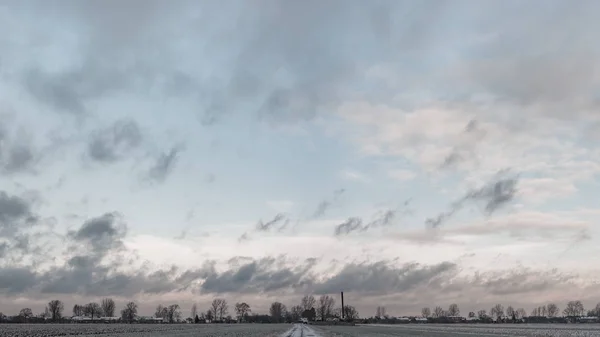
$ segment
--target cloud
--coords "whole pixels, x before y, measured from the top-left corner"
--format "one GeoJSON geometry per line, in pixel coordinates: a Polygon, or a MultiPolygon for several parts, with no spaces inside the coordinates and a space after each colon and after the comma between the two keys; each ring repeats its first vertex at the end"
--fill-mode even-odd
{"type": "Polygon", "coordinates": [[[389,176],[399,181],[406,181],[411,180],[416,177],[417,174],[415,172],[408,170],[400,169],[396,169],[398,170],[392,170],[388,172],[389,176]]]}
{"type": "Polygon", "coordinates": [[[366,182],[369,181],[368,177],[361,173],[353,170],[350,170],[346,169],[348,170],[343,170],[341,173],[341,177],[344,179],[354,181],[366,182]]]}
{"type": "Polygon", "coordinates": [[[256,224],[256,230],[258,231],[265,232],[270,230],[275,226],[282,223],[282,227],[285,227],[290,220],[288,219],[286,215],[282,213],[278,213],[274,218],[270,220],[265,223],[261,220],[256,224]]]}
{"type": "Polygon", "coordinates": [[[142,134],[138,125],[134,120],[128,119],[123,119],[115,122],[108,127],[100,129],[94,132],[89,141],[87,149],[88,157],[97,162],[111,163],[124,158],[129,155],[132,151],[140,145],[142,140],[142,134]]]}
{"type": "Polygon", "coordinates": [[[396,239],[410,242],[427,243],[461,243],[465,237],[476,237],[489,236],[497,238],[501,235],[508,235],[512,238],[528,240],[535,240],[540,239],[546,242],[569,240],[569,245],[574,241],[582,242],[589,238],[588,230],[592,226],[589,221],[580,220],[575,216],[566,216],[558,214],[533,211],[520,211],[513,213],[477,221],[472,221],[451,226],[441,227],[431,227],[419,230],[397,232],[391,235],[396,239]],[[574,239],[565,236],[569,233],[573,233],[574,239]]]}
{"type": "MultiPolygon", "coordinates": [[[[379,305],[382,300],[419,308],[423,302],[448,302],[452,299],[510,300],[511,292],[533,301],[586,289],[587,276],[534,269],[505,268],[478,256],[473,260],[500,270],[475,276],[459,261],[440,261],[462,250],[498,249],[497,241],[535,242],[545,247],[558,242],[586,249],[583,256],[593,256],[594,225],[598,214],[574,215],[577,205],[589,208],[600,167],[598,135],[598,50],[594,32],[598,31],[597,4],[544,2],[524,6],[521,2],[486,3],[322,1],[283,2],[264,0],[222,5],[182,0],[172,4],[151,0],[88,2],[70,0],[59,10],[45,1],[8,3],[0,9],[0,30],[12,33],[1,41],[0,101],[15,114],[15,121],[0,117],[0,167],[5,191],[0,191],[0,291],[32,299],[56,293],[90,296],[180,293],[187,290],[207,294],[235,293],[298,294],[345,290],[367,294],[355,302],[379,305]],[[336,255],[337,263],[258,258],[228,263],[223,246],[189,260],[202,262],[189,268],[147,264],[123,246],[128,233],[161,230],[160,223],[176,222],[191,205],[161,193],[165,210],[135,212],[133,204],[153,205],[158,193],[129,191],[122,165],[111,165],[132,158],[141,161],[146,153],[150,160],[141,164],[146,182],[186,185],[164,190],[205,208],[196,219],[216,228],[235,245],[237,230],[221,224],[221,216],[258,218],[255,205],[242,199],[265,200],[274,195],[292,198],[298,205],[312,202],[302,227],[286,233],[291,205],[283,201],[268,204],[279,215],[259,222],[240,237],[240,241],[258,238],[242,247],[257,257],[264,252],[263,242],[270,242],[269,252],[320,256],[336,255]],[[300,149],[308,140],[317,159],[324,158],[322,170],[301,170],[303,175],[341,172],[347,179],[373,178],[378,167],[384,167],[391,181],[372,180],[350,196],[341,189],[322,199],[305,200],[295,186],[278,190],[249,187],[226,203],[232,214],[222,212],[222,201],[208,201],[193,183],[214,182],[217,174],[224,185],[209,197],[221,199],[229,187],[254,186],[257,166],[226,155],[230,146],[249,140],[239,128],[252,129],[261,123],[268,127],[250,132],[266,137],[257,153],[268,153],[285,143],[300,147],[293,155],[308,155],[300,149]],[[426,197],[418,213],[430,226],[412,231],[413,224],[402,218],[403,208],[383,209],[369,217],[359,211],[399,195],[392,180],[409,181],[426,197]],[[398,242],[377,251],[364,238],[383,235],[411,247],[422,245],[415,258],[428,264],[381,260],[398,242]],[[98,172],[74,172],[69,154],[83,149],[85,158],[97,165],[98,172]],[[302,128],[302,137],[280,143],[270,131],[302,128]],[[227,138],[217,155],[208,158],[203,146],[222,136],[227,138]],[[77,200],[82,185],[90,191],[89,202],[75,210],[68,200],[77,200]],[[94,214],[75,228],[62,213],[94,214]],[[39,204],[21,191],[30,188],[48,192],[39,204]],[[184,148],[169,142],[178,134],[194,153],[184,158],[184,148]],[[353,249],[325,252],[330,244],[352,243],[353,249]],[[61,175],[68,177],[58,189],[45,189],[61,175]],[[194,178],[178,166],[203,167],[194,178]],[[482,220],[465,213],[471,205],[481,209],[482,220]],[[331,220],[314,220],[332,215],[334,209],[347,215],[331,220]],[[496,175],[504,167],[512,167],[518,174],[496,175]],[[60,148],[63,161],[47,162],[60,148]],[[103,214],[107,208],[123,210],[131,224],[118,212],[103,214]],[[345,165],[363,168],[364,172],[343,171],[345,165]],[[45,212],[60,219],[53,228],[45,212]],[[307,241],[325,248],[304,250],[307,241]],[[449,204],[437,215],[429,208],[449,204]],[[448,201],[439,200],[453,191],[460,191],[448,201]],[[347,148],[346,139],[360,151],[347,148]]],[[[528,251],[518,263],[537,264],[546,252],[528,251]]],[[[322,177],[310,176],[306,188],[317,188],[322,177]]],[[[262,162],[266,176],[277,163],[262,162]]],[[[154,248],[147,256],[165,255],[154,248]]],[[[585,263],[573,257],[572,264],[585,263]]]]}
{"type": "Polygon", "coordinates": [[[481,187],[469,191],[461,198],[452,202],[449,210],[440,213],[436,216],[426,220],[426,224],[433,228],[437,228],[453,216],[454,214],[462,209],[467,201],[483,202],[485,211],[488,216],[492,215],[496,210],[504,206],[513,200],[517,192],[518,177],[504,177],[507,171],[501,171],[490,181],[481,187]]]}
{"type": "Polygon", "coordinates": [[[112,250],[123,246],[122,240],[125,236],[127,232],[127,226],[121,219],[121,215],[117,213],[107,213],[101,216],[87,220],[77,231],[70,231],[68,235],[73,241],[80,244],[84,244],[86,248],[91,246],[98,255],[103,256],[108,252],[112,250]]]}
{"type": "Polygon", "coordinates": [[[417,287],[425,287],[431,283],[443,281],[445,277],[453,277],[457,270],[457,266],[453,263],[445,262],[431,266],[423,266],[416,263],[409,263],[399,268],[390,267],[386,262],[378,262],[366,264],[350,264],[345,266],[335,275],[326,279],[319,284],[315,286],[316,293],[325,294],[336,293],[340,291],[355,292],[367,295],[372,294],[382,295],[384,291],[395,293],[400,293],[408,291],[417,287]]]}
{"type": "Polygon", "coordinates": [[[280,212],[287,212],[296,204],[292,201],[288,200],[269,200],[266,205],[273,209],[280,212]]]}
{"type": "Polygon", "coordinates": [[[0,191],[0,237],[15,238],[22,230],[33,226],[38,223],[38,218],[32,211],[30,201],[18,196],[10,195],[4,191],[0,191]]]}
{"type": "Polygon", "coordinates": [[[334,235],[338,236],[342,235],[346,235],[356,230],[363,229],[363,220],[360,218],[356,217],[352,217],[350,218],[349,218],[344,222],[336,226],[335,230],[334,231],[334,235]]]}
{"type": "Polygon", "coordinates": [[[342,188],[335,191],[334,190],[333,196],[331,199],[327,199],[320,202],[317,207],[312,217],[313,219],[316,218],[323,216],[327,211],[339,198],[345,191],[346,190],[342,188]]]}
{"type": "Polygon", "coordinates": [[[161,154],[157,157],[155,162],[152,167],[148,171],[148,178],[153,181],[161,183],[165,181],[169,175],[173,170],[177,161],[179,154],[183,149],[181,146],[175,146],[168,151],[161,154]]]}
{"type": "Polygon", "coordinates": [[[4,119],[0,123],[0,171],[5,175],[30,171],[38,159],[38,154],[26,132],[21,129],[19,130],[15,124],[11,122],[6,114],[0,114],[0,118],[4,119]],[[11,133],[9,130],[17,129],[19,131],[11,133]]]}
{"type": "Polygon", "coordinates": [[[344,236],[356,231],[365,232],[377,228],[387,227],[395,224],[400,217],[411,213],[411,211],[408,207],[411,201],[409,198],[400,206],[394,209],[388,209],[376,212],[370,222],[364,223],[362,218],[358,217],[353,217],[349,218],[344,222],[336,226],[334,230],[334,236],[344,236]]]}

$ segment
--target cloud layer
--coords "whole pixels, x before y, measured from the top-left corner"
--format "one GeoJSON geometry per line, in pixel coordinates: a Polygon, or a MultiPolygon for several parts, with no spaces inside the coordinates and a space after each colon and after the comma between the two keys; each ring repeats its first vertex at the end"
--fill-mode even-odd
{"type": "Polygon", "coordinates": [[[212,4],[183,0],[170,4],[159,1],[105,1],[96,3],[65,0],[51,6],[40,0],[0,5],[0,30],[12,33],[0,38],[0,293],[12,310],[54,297],[86,301],[103,296],[137,300],[148,305],[164,300],[208,302],[214,295],[248,299],[265,308],[270,300],[295,301],[304,294],[334,294],[344,290],[362,314],[381,304],[399,313],[417,313],[421,307],[461,302],[475,310],[503,300],[522,306],[574,299],[597,290],[598,269],[580,256],[596,256],[599,213],[596,195],[600,169],[598,77],[597,2],[501,2],[321,1],[286,2],[266,0],[212,4]]]}

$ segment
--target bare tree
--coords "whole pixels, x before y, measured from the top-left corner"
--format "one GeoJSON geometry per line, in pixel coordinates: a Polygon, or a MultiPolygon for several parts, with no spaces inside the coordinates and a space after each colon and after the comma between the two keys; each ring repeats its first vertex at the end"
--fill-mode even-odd
{"type": "Polygon", "coordinates": [[[383,319],[386,315],[386,308],[382,306],[378,306],[376,309],[376,312],[375,317],[379,319],[383,319]]]}
{"type": "Polygon", "coordinates": [[[64,309],[64,304],[59,300],[53,300],[48,303],[47,308],[46,308],[52,320],[55,321],[61,318],[62,318],[62,314],[64,309]]]}
{"type": "Polygon", "coordinates": [[[177,304],[172,304],[167,307],[166,316],[167,319],[169,323],[173,323],[177,321],[181,318],[180,306],[177,304]]]}
{"type": "Polygon", "coordinates": [[[214,317],[214,313],[212,309],[208,309],[206,313],[206,321],[207,319],[210,323],[211,322],[215,319],[214,317]]]}
{"type": "Polygon", "coordinates": [[[547,316],[547,306],[545,305],[540,307],[540,312],[541,316],[547,316]]]}
{"type": "Polygon", "coordinates": [[[26,319],[31,318],[33,315],[33,313],[31,309],[29,308],[24,308],[22,309],[21,309],[18,316],[26,319]]]}
{"type": "Polygon", "coordinates": [[[536,308],[532,309],[530,316],[535,317],[536,317],[540,316],[539,309],[540,308],[536,308]]]}
{"type": "Polygon", "coordinates": [[[349,320],[354,320],[359,318],[359,314],[355,307],[349,305],[345,305],[343,309],[344,309],[344,317],[349,320]]]}
{"type": "Polygon", "coordinates": [[[81,316],[85,315],[86,310],[85,309],[85,305],[83,305],[75,304],[73,307],[73,315],[76,316],[81,316]]]}
{"type": "Polygon", "coordinates": [[[248,315],[251,311],[250,307],[247,303],[243,302],[241,303],[236,303],[235,306],[235,312],[240,322],[242,322],[246,320],[248,315]]]}
{"type": "Polygon", "coordinates": [[[212,316],[214,320],[218,320],[219,318],[219,308],[223,299],[217,298],[213,300],[211,304],[210,311],[212,312],[212,316]]]}
{"type": "Polygon", "coordinates": [[[437,318],[442,317],[445,315],[443,308],[439,307],[441,306],[436,306],[434,309],[433,313],[433,317],[437,318]]]}
{"type": "Polygon", "coordinates": [[[279,302],[273,302],[270,307],[270,311],[269,309],[270,314],[275,321],[279,323],[285,315],[287,311],[286,306],[283,304],[279,302]]]}
{"type": "Polygon", "coordinates": [[[162,304],[159,304],[156,308],[154,316],[157,318],[161,318],[166,321],[168,313],[168,308],[163,306],[162,304]]]}
{"type": "Polygon", "coordinates": [[[128,302],[125,307],[121,312],[121,316],[123,320],[130,323],[133,322],[137,315],[138,309],[138,305],[134,302],[128,302]]]}
{"type": "Polygon", "coordinates": [[[472,312],[472,311],[468,313],[468,317],[471,318],[477,317],[476,316],[475,312],[472,312]]]}
{"type": "Polygon", "coordinates": [[[317,313],[319,317],[322,321],[324,321],[331,316],[332,316],[335,303],[335,300],[331,297],[327,295],[322,295],[319,299],[318,307],[317,309],[317,313]]]}
{"type": "Polygon", "coordinates": [[[315,297],[311,295],[307,295],[302,298],[301,303],[303,310],[309,310],[314,308],[316,303],[315,297]]]}
{"type": "Polygon", "coordinates": [[[491,317],[496,318],[501,318],[504,314],[504,308],[501,304],[497,304],[491,308],[490,313],[491,317]]]}
{"type": "Polygon", "coordinates": [[[566,316],[582,316],[585,310],[581,301],[569,301],[567,304],[566,308],[564,309],[563,314],[566,316]]]}
{"type": "Polygon", "coordinates": [[[303,308],[299,305],[292,306],[292,307],[290,311],[290,315],[292,319],[293,322],[299,321],[302,316],[303,308]]]}
{"type": "Polygon", "coordinates": [[[114,300],[110,298],[106,298],[101,301],[101,307],[104,315],[108,317],[114,317],[115,312],[115,308],[116,308],[114,300]]]}
{"type": "Polygon", "coordinates": [[[515,314],[515,311],[513,307],[509,305],[506,309],[506,316],[511,317],[515,314]]]}
{"type": "Polygon", "coordinates": [[[458,316],[460,315],[460,311],[459,308],[457,304],[451,304],[449,307],[448,311],[448,315],[451,316],[458,316]]]}
{"type": "Polygon", "coordinates": [[[426,307],[424,309],[423,307],[421,311],[422,317],[426,318],[431,316],[431,312],[430,308],[426,307]]]}
{"type": "Polygon", "coordinates": [[[100,305],[97,303],[93,302],[87,304],[84,309],[84,312],[92,318],[92,319],[100,317],[102,313],[102,309],[100,305]]]}
{"type": "Polygon", "coordinates": [[[198,314],[197,305],[198,304],[194,303],[191,308],[190,314],[191,314],[192,319],[196,319],[195,318],[197,315],[198,314]]]}
{"type": "Polygon", "coordinates": [[[598,303],[595,307],[594,311],[595,315],[593,316],[600,317],[600,303],[598,303]]]}
{"type": "Polygon", "coordinates": [[[486,310],[482,309],[477,312],[477,317],[481,318],[479,319],[487,317],[487,313],[486,310]]]}
{"type": "Polygon", "coordinates": [[[218,308],[219,320],[223,320],[223,318],[227,315],[228,311],[228,304],[226,300],[222,299],[221,300],[218,308]]]}
{"type": "Polygon", "coordinates": [[[551,303],[546,306],[547,308],[547,313],[548,317],[556,317],[559,313],[559,309],[557,305],[553,303],[551,303]]]}
{"type": "Polygon", "coordinates": [[[516,310],[515,313],[516,318],[521,319],[525,318],[527,314],[526,313],[525,309],[521,308],[520,308],[516,310]]]}

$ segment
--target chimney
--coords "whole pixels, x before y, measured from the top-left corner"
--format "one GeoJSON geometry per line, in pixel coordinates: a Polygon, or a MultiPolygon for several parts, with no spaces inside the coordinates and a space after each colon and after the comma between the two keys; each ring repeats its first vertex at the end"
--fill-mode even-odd
{"type": "Polygon", "coordinates": [[[341,297],[342,313],[342,319],[344,319],[344,294],[345,293],[341,292],[341,297]]]}

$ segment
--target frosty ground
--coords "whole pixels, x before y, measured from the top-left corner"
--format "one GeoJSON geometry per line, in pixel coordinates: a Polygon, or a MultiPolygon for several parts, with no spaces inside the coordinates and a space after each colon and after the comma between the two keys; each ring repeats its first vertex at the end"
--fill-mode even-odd
{"type": "Polygon", "coordinates": [[[595,336],[600,337],[600,325],[451,325],[395,325],[391,326],[381,325],[355,326],[317,326],[297,324],[246,324],[224,325],[198,325],[178,324],[174,325],[114,324],[6,324],[0,326],[0,336],[7,337],[49,337],[53,336],[142,337],[174,336],[181,337],[218,337],[222,336],[229,337],[361,337],[382,336],[391,337],[398,336],[415,337],[419,336],[450,337],[471,337],[480,336],[484,337],[503,336],[542,337],[588,337],[595,336]]]}

